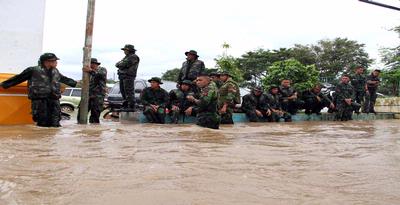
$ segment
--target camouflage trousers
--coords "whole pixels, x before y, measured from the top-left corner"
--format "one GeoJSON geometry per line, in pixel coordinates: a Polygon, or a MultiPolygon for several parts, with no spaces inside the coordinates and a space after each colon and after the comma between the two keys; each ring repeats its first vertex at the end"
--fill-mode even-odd
{"type": "Polygon", "coordinates": [[[146,118],[149,123],[155,123],[164,124],[165,122],[165,116],[166,116],[165,112],[165,108],[161,107],[158,108],[158,110],[154,111],[151,106],[145,106],[144,109],[143,114],[144,114],[146,118]]]}
{"type": "Polygon", "coordinates": [[[60,103],[58,99],[52,99],[46,98],[44,99],[37,99],[31,100],[32,115],[33,121],[37,123],[37,126],[46,127],[60,127],[61,113],[60,103]]]}
{"type": "MultiPolygon", "coordinates": [[[[169,115],[171,119],[171,122],[177,124],[181,118],[183,123],[184,121],[185,116],[186,118],[184,111],[185,110],[170,110],[169,115]]],[[[191,116],[196,116],[196,114],[195,110],[192,110],[192,112],[191,116]]]]}
{"type": "Polygon", "coordinates": [[[335,120],[339,121],[343,121],[352,120],[352,116],[353,112],[354,109],[352,105],[348,105],[347,103],[343,102],[338,102],[336,106],[337,108],[337,112],[335,118],[335,120]]]}
{"type": "Polygon", "coordinates": [[[122,96],[124,100],[123,105],[124,108],[129,108],[134,110],[135,108],[135,101],[134,82],[135,78],[130,76],[119,76],[120,84],[120,91],[122,96]]]}
{"type": "Polygon", "coordinates": [[[203,127],[214,129],[219,129],[220,120],[220,116],[215,112],[211,113],[212,112],[206,112],[204,113],[198,113],[197,116],[197,122],[196,124],[203,127]]]}
{"type": "Polygon", "coordinates": [[[252,111],[248,111],[245,113],[250,122],[259,122],[272,121],[272,120],[271,116],[267,116],[266,112],[268,111],[264,110],[259,110],[262,112],[263,116],[261,117],[256,114],[256,110],[250,110],[252,111]]]}
{"type": "Polygon", "coordinates": [[[220,114],[220,123],[223,124],[234,124],[233,119],[233,109],[229,108],[227,108],[225,113],[220,114]]]}
{"type": "Polygon", "coordinates": [[[369,113],[375,113],[375,111],[374,107],[376,102],[377,96],[377,95],[376,91],[371,90],[368,92],[370,93],[365,96],[365,101],[363,109],[364,112],[369,113]]]}

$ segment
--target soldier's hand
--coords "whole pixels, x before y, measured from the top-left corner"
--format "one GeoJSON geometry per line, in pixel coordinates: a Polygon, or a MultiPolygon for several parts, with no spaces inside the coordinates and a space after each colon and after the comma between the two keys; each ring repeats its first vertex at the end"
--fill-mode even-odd
{"type": "Polygon", "coordinates": [[[331,109],[335,109],[335,105],[332,103],[330,103],[330,107],[331,109]]]}
{"type": "Polygon", "coordinates": [[[85,72],[91,72],[92,70],[89,66],[85,66],[81,69],[85,72]]]}
{"type": "Polygon", "coordinates": [[[318,102],[321,102],[321,98],[318,96],[316,96],[318,102]]]}
{"type": "Polygon", "coordinates": [[[190,116],[192,113],[193,108],[191,107],[190,107],[185,110],[185,114],[188,116],[190,116]]]}
{"type": "Polygon", "coordinates": [[[223,106],[219,111],[220,114],[222,114],[226,113],[227,108],[225,107],[227,106],[223,106]]]}
{"type": "Polygon", "coordinates": [[[270,116],[272,113],[270,109],[268,109],[266,113],[268,115],[266,116],[270,116]]]}
{"type": "Polygon", "coordinates": [[[345,101],[349,106],[351,103],[351,99],[345,99],[345,101]]]}
{"type": "Polygon", "coordinates": [[[154,110],[152,111],[157,111],[158,107],[156,105],[152,105],[151,103],[150,107],[154,110]]]}
{"type": "Polygon", "coordinates": [[[256,110],[256,115],[260,117],[262,117],[262,113],[258,110],[256,110]]]}
{"type": "Polygon", "coordinates": [[[190,95],[186,97],[187,99],[188,100],[192,102],[196,99],[191,95],[190,95]]]}
{"type": "Polygon", "coordinates": [[[179,111],[179,107],[174,105],[172,107],[173,112],[174,111],[179,111]]]}

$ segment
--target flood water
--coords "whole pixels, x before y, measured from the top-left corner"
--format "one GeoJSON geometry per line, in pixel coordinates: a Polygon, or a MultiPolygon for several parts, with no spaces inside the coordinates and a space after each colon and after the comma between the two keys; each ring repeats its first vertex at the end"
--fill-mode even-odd
{"type": "Polygon", "coordinates": [[[105,122],[100,126],[85,126],[77,125],[72,121],[63,122],[63,128],[38,128],[34,126],[0,126],[0,204],[155,204],[169,205],[298,204],[400,204],[400,120],[383,120],[378,121],[328,122],[269,123],[265,124],[237,124],[233,126],[223,126],[219,131],[200,128],[194,125],[178,125],[121,124],[117,122],[105,122]]]}

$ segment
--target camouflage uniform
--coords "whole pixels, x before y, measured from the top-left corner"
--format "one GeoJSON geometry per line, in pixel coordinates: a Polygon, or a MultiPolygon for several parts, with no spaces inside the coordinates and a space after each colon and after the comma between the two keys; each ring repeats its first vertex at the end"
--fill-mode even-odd
{"type": "Polygon", "coordinates": [[[240,100],[240,96],[238,88],[237,83],[230,78],[227,78],[229,79],[225,82],[223,84],[219,89],[219,95],[218,108],[220,109],[225,105],[223,104],[227,104],[227,108],[225,113],[221,114],[221,124],[234,124],[232,117],[233,113],[233,108],[234,110],[237,100],[237,96],[239,96],[239,102],[240,100]]]}
{"type": "Polygon", "coordinates": [[[210,82],[210,84],[200,90],[200,95],[199,100],[196,104],[195,108],[194,108],[197,114],[197,122],[196,124],[200,126],[215,129],[219,129],[220,119],[220,117],[217,112],[217,105],[219,96],[218,92],[218,88],[214,82],[210,82]]]}
{"type": "Polygon", "coordinates": [[[277,113],[272,111],[271,117],[271,121],[273,122],[279,122],[281,118],[283,118],[285,122],[290,122],[292,121],[290,113],[287,112],[283,110],[281,104],[280,99],[282,98],[280,94],[272,94],[271,92],[267,94],[266,95],[268,104],[271,110],[271,111],[274,110],[282,111],[284,113],[282,114],[277,113]]]}
{"type": "Polygon", "coordinates": [[[147,87],[142,91],[141,96],[141,101],[144,107],[144,111],[143,113],[148,121],[151,123],[159,123],[164,124],[165,122],[165,116],[166,114],[165,110],[169,99],[168,92],[161,88],[157,89],[152,89],[151,87],[147,87]],[[160,107],[155,111],[154,111],[150,105],[156,105],[160,107]]]}
{"type": "Polygon", "coordinates": [[[124,100],[123,106],[124,108],[128,108],[130,110],[134,110],[135,108],[135,104],[134,83],[137,73],[137,71],[140,59],[139,58],[134,52],[136,51],[132,45],[127,44],[122,50],[129,50],[130,54],[129,52],[121,61],[117,62],[115,66],[118,68],[118,72],[120,87],[120,91],[124,100]]]}
{"type": "Polygon", "coordinates": [[[27,67],[23,72],[5,81],[1,84],[5,89],[19,84],[27,80],[28,80],[28,97],[31,101],[32,115],[33,121],[35,121],[38,126],[49,127],[60,127],[61,111],[59,99],[61,98],[61,87],[60,82],[70,86],[75,87],[77,82],[72,79],[66,77],[61,74],[56,68],[52,69],[47,69],[41,66],[27,67]]]}
{"type": "MultiPolygon", "coordinates": [[[[184,116],[185,115],[184,111],[190,107],[194,105],[194,104],[186,99],[187,96],[194,96],[194,93],[190,90],[189,90],[185,92],[180,89],[175,89],[170,91],[169,96],[169,104],[168,108],[170,109],[169,116],[170,114],[173,123],[177,123],[180,115],[184,116]],[[180,109],[178,110],[172,110],[172,106],[176,106],[180,109]]],[[[195,112],[192,112],[192,115],[195,116],[195,112]]]]}
{"type": "Polygon", "coordinates": [[[315,114],[320,114],[321,110],[325,107],[329,107],[329,106],[332,102],[326,95],[321,92],[317,93],[316,93],[311,90],[307,90],[302,93],[301,98],[304,103],[304,107],[305,111],[306,114],[317,113],[315,114]],[[319,101],[318,99],[319,97],[319,101]]]}
{"type": "MultiPolygon", "coordinates": [[[[367,85],[368,93],[366,96],[364,107],[364,111],[368,113],[375,113],[375,112],[374,108],[377,96],[377,89],[379,84],[376,85],[374,84],[367,83],[367,85]]],[[[380,81],[379,77],[376,77],[371,74],[366,79],[367,82],[370,81],[376,81],[380,82],[380,81]]]]}
{"type": "Polygon", "coordinates": [[[89,120],[90,123],[100,123],[99,118],[100,114],[103,110],[104,106],[104,99],[106,94],[107,88],[106,84],[107,76],[107,72],[106,68],[102,67],[99,66],[96,71],[94,71],[90,72],[89,96],[89,110],[91,113],[89,120]]]}
{"type": "Polygon", "coordinates": [[[250,122],[257,122],[264,121],[266,120],[271,121],[270,117],[265,114],[268,112],[269,108],[266,95],[262,93],[260,96],[256,96],[253,91],[251,93],[244,96],[243,95],[242,110],[244,111],[250,122]],[[256,114],[256,110],[259,110],[263,115],[264,116],[260,117],[256,114]]]}
{"type": "Polygon", "coordinates": [[[282,110],[291,114],[291,115],[295,115],[297,112],[302,103],[298,99],[294,99],[290,100],[287,98],[295,94],[297,92],[293,89],[295,88],[290,87],[286,88],[282,86],[279,86],[280,100],[282,110]]]}
{"type": "Polygon", "coordinates": [[[338,120],[345,121],[350,120],[352,119],[353,107],[352,105],[348,105],[345,101],[345,99],[352,99],[352,103],[354,101],[355,95],[354,88],[350,84],[340,83],[340,84],[336,86],[335,93],[335,99],[337,110],[336,116],[335,119],[338,120]]]}
{"type": "MultiPolygon", "coordinates": [[[[363,105],[364,103],[364,99],[366,92],[365,88],[366,82],[366,78],[364,75],[360,74],[356,74],[352,77],[351,84],[354,88],[355,92],[355,102],[360,104],[363,105]]],[[[358,113],[360,111],[358,110],[354,110],[358,113]]]]}
{"type": "MultiPolygon", "coordinates": [[[[183,63],[177,80],[178,84],[179,84],[185,80],[188,80],[192,82],[197,78],[199,74],[204,72],[205,70],[205,66],[203,61],[196,59],[194,61],[190,61],[188,60],[183,63]]],[[[193,92],[198,93],[199,91],[196,85],[194,83],[191,88],[193,92]]],[[[188,53],[198,56],[196,51],[191,50],[191,51],[186,52],[185,55],[188,55],[188,53]]]]}

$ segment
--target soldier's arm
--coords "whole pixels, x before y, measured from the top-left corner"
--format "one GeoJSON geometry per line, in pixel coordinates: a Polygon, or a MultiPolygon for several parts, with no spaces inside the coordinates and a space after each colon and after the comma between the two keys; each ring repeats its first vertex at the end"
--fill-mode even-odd
{"type": "Polygon", "coordinates": [[[69,86],[74,87],[75,87],[77,83],[78,82],[74,80],[65,76],[60,73],[60,82],[69,86]]]}
{"type": "Polygon", "coordinates": [[[22,72],[20,74],[16,75],[5,81],[4,81],[0,84],[1,86],[2,87],[6,89],[13,86],[17,85],[25,81],[30,79],[32,75],[33,69],[34,68],[31,67],[27,68],[22,72]]]}
{"type": "Polygon", "coordinates": [[[250,103],[250,99],[248,98],[251,98],[247,95],[246,95],[242,97],[242,107],[241,105],[242,110],[246,112],[251,110],[255,109],[255,106],[250,103]]]}
{"type": "Polygon", "coordinates": [[[213,98],[215,98],[216,93],[215,92],[214,90],[208,90],[207,93],[203,94],[200,98],[200,99],[195,101],[196,104],[201,107],[206,106],[210,104],[213,98]]]}
{"type": "Polygon", "coordinates": [[[229,85],[228,83],[228,93],[226,99],[227,100],[226,103],[230,104],[228,105],[233,105],[235,104],[234,101],[236,97],[236,93],[239,91],[236,90],[236,86],[234,84],[230,83],[229,85]]]}
{"type": "Polygon", "coordinates": [[[104,69],[99,69],[92,74],[93,76],[99,80],[107,80],[107,71],[104,67],[104,69]]]}
{"type": "Polygon", "coordinates": [[[129,56],[118,63],[119,68],[128,68],[139,62],[139,58],[137,56],[133,55],[131,56],[129,56]]]}
{"type": "Polygon", "coordinates": [[[146,106],[150,105],[150,102],[148,100],[148,95],[146,89],[145,89],[143,90],[142,91],[140,97],[141,101],[144,106],[146,106]]]}

